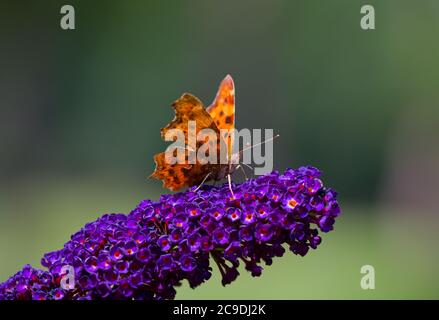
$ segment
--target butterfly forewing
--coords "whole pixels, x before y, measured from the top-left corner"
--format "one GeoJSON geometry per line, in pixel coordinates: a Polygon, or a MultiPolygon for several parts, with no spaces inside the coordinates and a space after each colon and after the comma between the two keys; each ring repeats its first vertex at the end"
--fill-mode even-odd
{"type": "Polygon", "coordinates": [[[225,132],[223,137],[227,143],[227,153],[229,158],[231,157],[233,150],[234,137],[235,121],[235,91],[233,78],[228,74],[221,82],[219,87],[215,98],[211,105],[206,109],[211,116],[214,120],[216,125],[220,130],[223,129],[229,132],[225,132]]]}
{"type": "Polygon", "coordinates": [[[177,153],[176,150],[172,150],[179,155],[177,163],[170,163],[167,158],[167,153],[163,152],[155,155],[154,159],[156,164],[156,169],[151,176],[163,181],[164,187],[173,190],[178,190],[184,187],[188,187],[200,184],[206,179],[206,181],[216,178],[220,168],[219,162],[221,154],[219,149],[221,145],[225,144],[220,136],[220,132],[213,118],[207,111],[200,100],[191,94],[186,93],[172,104],[175,110],[175,118],[165,127],[161,131],[162,137],[164,138],[175,129],[181,130],[184,134],[185,142],[185,147],[184,152],[177,153]],[[191,153],[199,149],[205,143],[212,143],[216,151],[217,159],[212,163],[201,163],[197,157],[191,153]],[[191,132],[189,122],[195,123],[195,135],[204,129],[210,129],[214,134],[212,140],[197,141],[195,136],[195,147],[193,151],[190,146],[189,135],[191,132]],[[194,156],[194,162],[191,161],[191,155],[194,156]]]}

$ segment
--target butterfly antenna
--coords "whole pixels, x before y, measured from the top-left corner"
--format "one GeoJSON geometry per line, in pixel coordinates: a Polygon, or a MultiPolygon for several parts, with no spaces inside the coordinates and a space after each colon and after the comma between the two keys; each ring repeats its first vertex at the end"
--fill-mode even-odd
{"type": "MultiPolygon", "coordinates": [[[[253,148],[257,146],[262,145],[270,141],[272,141],[280,136],[279,134],[276,135],[259,143],[252,145],[251,146],[248,142],[246,145],[243,149],[234,154],[235,155],[239,155],[239,158],[237,159],[241,158],[241,154],[245,151],[253,148]]],[[[243,167],[240,165],[244,165],[248,167],[249,169],[253,170],[255,169],[251,166],[243,162],[239,162],[239,164],[243,171],[243,167]]],[[[229,163],[229,167],[231,167],[231,165],[233,164],[229,163]]]]}
{"type": "Polygon", "coordinates": [[[248,146],[244,148],[237,153],[241,154],[245,151],[253,148],[257,146],[262,145],[270,141],[272,141],[280,136],[279,134],[276,135],[259,143],[252,145],[246,145],[248,146]]]}

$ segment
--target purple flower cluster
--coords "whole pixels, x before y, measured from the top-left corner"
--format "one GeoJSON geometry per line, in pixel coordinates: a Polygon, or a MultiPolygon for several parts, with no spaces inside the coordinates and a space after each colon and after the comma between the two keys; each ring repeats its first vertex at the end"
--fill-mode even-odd
{"type": "Polygon", "coordinates": [[[40,271],[27,266],[0,286],[0,299],[173,299],[176,293],[175,289],[185,278],[193,289],[211,277],[210,256],[216,264],[222,276],[223,285],[229,284],[237,278],[240,263],[254,276],[259,276],[262,271],[261,262],[270,265],[274,257],[283,255],[287,246],[293,253],[304,256],[310,248],[315,249],[322,242],[318,231],[327,232],[332,230],[335,219],[340,213],[335,191],[325,188],[319,178],[321,173],[313,167],[302,167],[295,170],[289,169],[281,176],[277,171],[233,186],[234,196],[232,197],[227,184],[219,187],[205,186],[198,190],[192,188],[182,193],[163,195],[158,202],[144,200],[129,214],[107,214],[95,221],[87,224],[68,241],[61,250],[45,254],[41,262],[49,271],[40,271]],[[67,275],[64,266],[71,266],[74,274],[74,287],[62,289],[61,283],[67,275]]]}

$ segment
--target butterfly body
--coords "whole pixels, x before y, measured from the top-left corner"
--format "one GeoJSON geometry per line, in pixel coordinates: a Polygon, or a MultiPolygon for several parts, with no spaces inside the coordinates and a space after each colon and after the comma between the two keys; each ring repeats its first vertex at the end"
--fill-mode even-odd
{"type": "Polygon", "coordinates": [[[205,182],[213,180],[217,181],[229,177],[236,168],[239,161],[239,154],[232,153],[234,124],[235,120],[235,96],[233,78],[228,75],[222,80],[215,98],[211,105],[205,108],[201,101],[192,94],[186,93],[172,104],[175,111],[175,118],[165,127],[161,129],[162,138],[166,140],[166,136],[175,129],[180,130],[184,135],[184,152],[179,153],[175,151],[178,161],[174,163],[169,163],[166,152],[159,153],[154,156],[156,166],[155,170],[151,176],[162,181],[164,187],[173,191],[186,187],[197,186],[205,182]],[[205,162],[198,159],[190,161],[195,151],[202,147],[206,143],[212,143],[216,156],[212,156],[215,161],[205,162]],[[190,134],[194,132],[197,136],[203,129],[208,129],[215,134],[203,140],[190,141],[190,134]],[[190,123],[195,123],[196,127],[192,132],[190,123]],[[227,152],[222,151],[225,146],[227,152]]]}

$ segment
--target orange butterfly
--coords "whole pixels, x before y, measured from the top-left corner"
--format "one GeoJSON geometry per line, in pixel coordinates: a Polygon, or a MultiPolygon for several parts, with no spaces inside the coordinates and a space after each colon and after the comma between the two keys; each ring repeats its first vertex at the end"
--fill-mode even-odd
{"type": "MultiPolygon", "coordinates": [[[[202,163],[197,159],[193,162],[189,161],[191,150],[185,147],[183,152],[180,156],[175,156],[180,160],[173,164],[167,161],[166,152],[159,153],[154,156],[154,160],[156,164],[155,172],[150,176],[163,181],[163,186],[173,191],[183,188],[197,185],[201,186],[204,182],[212,180],[221,180],[228,177],[230,190],[232,194],[230,174],[238,167],[239,153],[232,154],[233,138],[233,134],[235,119],[235,98],[234,83],[231,76],[227,75],[222,81],[219,87],[216,97],[210,106],[205,108],[200,100],[192,94],[185,93],[177,100],[172,105],[175,110],[175,118],[165,127],[161,129],[161,134],[164,140],[167,133],[174,129],[178,129],[185,134],[185,146],[189,144],[190,120],[196,123],[196,134],[205,129],[213,130],[215,134],[212,140],[209,138],[202,141],[196,141],[196,149],[200,148],[205,143],[211,143],[216,147],[217,162],[202,163]],[[225,144],[227,148],[227,159],[221,162],[221,149],[225,144]],[[228,130],[227,132],[219,131],[223,129],[228,130]]],[[[177,150],[173,150],[175,155],[177,150]]]]}

